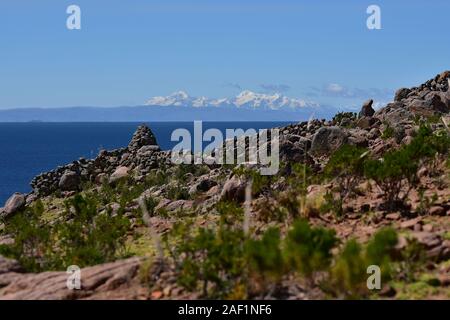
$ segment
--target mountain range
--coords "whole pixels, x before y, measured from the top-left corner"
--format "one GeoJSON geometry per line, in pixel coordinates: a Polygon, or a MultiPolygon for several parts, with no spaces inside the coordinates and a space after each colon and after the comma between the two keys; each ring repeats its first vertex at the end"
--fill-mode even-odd
{"type": "Polygon", "coordinates": [[[200,107],[233,107],[246,109],[281,110],[296,110],[301,108],[316,107],[320,107],[317,103],[300,99],[292,98],[277,93],[271,94],[257,93],[249,90],[245,90],[233,98],[225,98],[213,99],[202,96],[203,97],[191,97],[184,91],[178,91],[166,96],[157,96],[151,98],[144,104],[148,106],[177,106],[200,107]]]}
{"type": "Polygon", "coordinates": [[[329,119],[339,110],[334,107],[322,105],[314,102],[288,97],[278,93],[270,94],[258,93],[246,90],[232,98],[222,98],[216,99],[204,97],[192,97],[182,90],[167,96],[158,96],[148,99],[143,105],[137,106],[103,107],[77,107],[55,108],[21,108],[0,110],[0,122],[29,122],[33,121],[46,122],[130,122],[187,121],[201,120],[206,121],[299,121],[308,119],[312,117],[329,119]]]}

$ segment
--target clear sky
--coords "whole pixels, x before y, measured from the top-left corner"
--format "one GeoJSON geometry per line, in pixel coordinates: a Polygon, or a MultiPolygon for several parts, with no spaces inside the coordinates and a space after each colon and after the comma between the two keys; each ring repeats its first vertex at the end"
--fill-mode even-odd
{"type": "Polygon", "coordinates": [[[330,1],[270,0],[163,0],[157,1],[145,0],[0,0],[0,108],[34,107],[95,106],[139,105],[154,95],[166,95],[178,90],[184,90],[193,96],[224,97],[235,96],[242,88],[260,92],[281,91],[288,96],[313,100],[325,104],[349,106],[373,96],[378,101],[388,101],[392,91],[400,87],[419,84],[440,72],[450,68],[450,44],[449,23],[450,1],[446,0],[371,0],[330,1]],[[81,30],[67,30],[66,25],[66,9],[71,3],[81,7],[81,30]],[[368,30],[366,26],[366,9],[371,3],[381,7],[381,30],[368,30]]]}

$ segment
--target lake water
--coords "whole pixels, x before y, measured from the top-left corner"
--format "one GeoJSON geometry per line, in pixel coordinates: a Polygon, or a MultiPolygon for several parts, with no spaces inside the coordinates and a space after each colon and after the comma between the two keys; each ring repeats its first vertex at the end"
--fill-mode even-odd
{"type": "MultiPolygon", "coordinates": [[[[135,130],[142,123],[31,123],[0,123],[0,208],[13,192],[19,192],[27,193],[31,191],[29,184],[34,176],[83,157],[88,158],[95,158],[100,149],[114,149],[127,146],[135,130]]],[[[160,146],[164,150],[170,150],[177,142],[172,142],[170,138],[173,131],[178,128],[185,128],[193,133],[193,122],[157,122],[155,123],[147,123],[154,133],[160,146]]],[[[203,130],[214,128],[220,129],[225,135],[225,130],[241,128],[245,130],[250,128],[259,129],[276,127],[288,124],[288,122],[203,122],[203,130]]]]}

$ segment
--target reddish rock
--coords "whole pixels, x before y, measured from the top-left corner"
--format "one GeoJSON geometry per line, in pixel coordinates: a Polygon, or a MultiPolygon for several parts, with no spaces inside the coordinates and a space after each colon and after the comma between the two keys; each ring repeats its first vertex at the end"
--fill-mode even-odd
{"type": "Polygon", "coordinates": [[[138,299],[137,293],[141,292],[142,288],[135,277],[141,262],[140,258],[132,258],[85,268],[81,270],[81,290],[69,290],[67,287],[68,274],[64,271],[60,271],[44,272],[36,274],[32,273],[20,273],[20,267],[18,263],[13,260],[6,259],[0,256],[0,299],[5,300],[55,300],[78,299],[138,299]]]}
{"type": "Polygon", "coordinates": [[[446,213],[444,208],[440,206],[434,206],[429,209],[429,214],[431,215],[444,216],[446,213]]]}
{"type": "Polygon", "coordinates": [[[420,224],[422,219],[421,217],[419,217],[405,221],[400,224],[400,227],[403,229],[413,229],[416,224],[420,224]]]}

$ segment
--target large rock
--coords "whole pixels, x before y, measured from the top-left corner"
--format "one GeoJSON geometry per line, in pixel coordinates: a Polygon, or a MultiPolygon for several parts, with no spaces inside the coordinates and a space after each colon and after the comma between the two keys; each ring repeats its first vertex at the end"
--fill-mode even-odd
{"type": "Polygon", "coordinates": [[[119,166],[110,177],[109,179],[109,183],[111,184],[115,184],[121,180],[126,179],[129,175],[129,171],[128,167],[123,166],[119,166]]]}
{"type": "Polygon", "coordinates": [[[374,115],[375,111],[372,107],[373,103],[373,100],[371,99],[364,102],[364,103],[359,114],[359,117],[370,117],[374,115]]]}
{"type": "Polygon", "coordinates": [[[189,193],[192,195],[196,194],[198,192],[206,192],[212,188],[213,187],[217,185],[217,182],[209,178],[209,176],[202,176],[204,177],[200,177],[195,184],[193,184],[189,190],[189,193]]]}
{"type": "MultiPolygon", "coordinates": [[[[15,260],[9,259],[4,257],[0,255],[0,275],[7,273],[14,272],[20,272],[22,269],[19,263],[15,260]]],[[[1,282],[0,280],[0,287],[2,287],[1,282]]]]}
{"type": "Polygon", "coordinates": [[[371,129],[375,124],[379,123],[379,120],[376,118],[369,116],[363,116],[365,117],[360,117],[357,122],[356,125],[358,128],[367,129],[371,129]]]}
{"type": "Polygon", "coordinates": [[[244,181],[239,178],[235,175],[225,182],[224,186],[223,187],[221,195],[221,199],[226,201],[243,202],[245,199],[245,191],[246,185],[244,181]]]}
{"type": "Polygon", "coordinates": [[[396,91],[394,101],[400,101],[406,98],[411,92],[411,90],[407,88],[401,88],[396,91]]]}
{"type": "Polygon", "coordinates": [[[348,143],[356,146],[365,148],[368,147],[368,137],[367,139],[368,134],[367,131],[360,129],[350,129],[349,132],[348,143]]]}
{"type": "Polygon", "coordinates": [[[20,273],[20,266],[13,260],[5,259],[0,256],[0,300],[54,300],[77,299],[138,299],[143,297],[145,293],[144,289],[136,278],[141,261],[139,258],[132,258],[128,259],[81,269],[81,290],[69,290],[67,287],[68,274],[64,271],[46,272],[36,274],[32,273],[20,273]]]}
{"type": "Polygon", "coordinates": [[[151,145],[157,145],[157,142],[155,137],[153,133],[150,129],[150,128],[145,125],[141,125],[134,134],[130,143],[129,144],[128,149],[133,152],[137,151],[144,146],[151,145]]]}
{"type": "Polygon", "coordinates": [[[5,206],[0,214],[0,218],[5,218],[15,213],[20,210],[25,206],[26,200],[25,195],[24,195],[20,193],[14,193],[7,201],[5,205],[5,206]]]}
{"type": "Polygon", "coordinates": [[[438,92],[429,92],[425,97],[425,99],[414,99],[411,103],[407,105],[407,108],[413,113],[417,115],[430,116],[438,114],[446,113],[450,111],[450,108],[448,96],[444,93],[438,92]]]}
{"type": "Polygon", "coordinates": [[[70,171],[66,171],[61,177],[58,185],[61,191],[75,191],[79,190],[80,185],[81,181],[80,177],[76,172],[70,171]]]}
{"type": "Polygon", "coordinates": [[[307,156],[306,150],[309,150],[311,145],[311,140],[308,139],[301,136],[296,135],[292,134],[282,135],[280,141],[280,146],[279,151],[281,160],[287,162],[291,161],[294,162],[307,162],[310,160],[308,154],[307,156]]]}
{"type": "Polygon", "coordinates": [[[445,84],[445,80],[446,82],[449,78],[450,80],[450,71],[446,70],[448,71],[445,71],[438,75],[437,80],[440,84],[441,83],[445,84]]]}
{"type": "Polygon", "coordinates": [[[348,139],[348,136],[346,132],[338,127],[321,127],[316,133],[313,138],[311,145],[311,150],[310,150],[312,154],[317,155],[329,154],[338,149],[342,145],[346,143],[348,139]]]}

